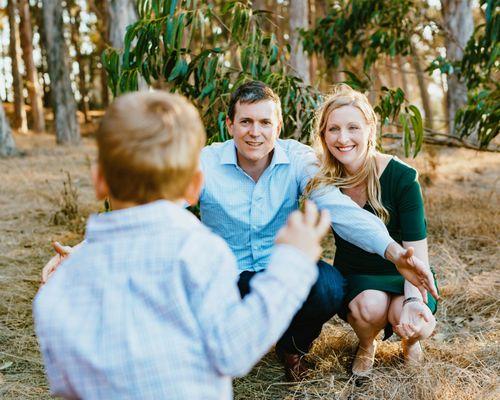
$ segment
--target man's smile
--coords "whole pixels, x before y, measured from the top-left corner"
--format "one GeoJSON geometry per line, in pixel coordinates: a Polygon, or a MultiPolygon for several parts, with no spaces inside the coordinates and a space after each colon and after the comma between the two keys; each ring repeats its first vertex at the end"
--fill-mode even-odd
{"type": "Polygon", "coordinates": [[[246,144],[251,147],[258,147],[263,144],[263,142],[249,141],[245,141],[246,144]]]}

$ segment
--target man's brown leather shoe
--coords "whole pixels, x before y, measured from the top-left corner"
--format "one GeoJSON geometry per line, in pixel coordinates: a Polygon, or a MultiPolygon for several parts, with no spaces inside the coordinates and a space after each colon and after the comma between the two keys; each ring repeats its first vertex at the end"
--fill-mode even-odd
{"type": "Polygon", "coordinates": [[[276,349],[276,354],[281,363],[284,365],[285,373],[287,380],[292,382],[296,382],[301,380],[305,378],[310,369],[309,365],[304,358],[304,355],[295,353],[290,353],[276,349]]]}

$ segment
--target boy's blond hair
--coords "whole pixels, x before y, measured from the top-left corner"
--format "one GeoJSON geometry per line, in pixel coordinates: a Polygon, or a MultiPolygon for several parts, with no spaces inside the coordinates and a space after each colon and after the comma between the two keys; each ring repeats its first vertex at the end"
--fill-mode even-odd
{"type": "Polygon", "coordinates": [[[136,202],[142,204],[161,199],[175,199],[182,198],[195,172],[199,166],[199,154],[206,141],[206,134],[198,112],[195,107],[182,96],[160,91],[130,93],[120,96],[111,104],[101,122],[97,132],[98,160],[111,195],[115,200],[136,202]]]}

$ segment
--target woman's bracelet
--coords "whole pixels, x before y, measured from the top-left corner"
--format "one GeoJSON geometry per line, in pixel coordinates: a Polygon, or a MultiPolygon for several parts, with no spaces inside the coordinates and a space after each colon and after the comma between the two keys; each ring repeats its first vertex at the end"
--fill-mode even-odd
{"type": "Polygon", "coordinates": [[[406,298],[403,302],[403,306],[404,306],[409,303],[414,302],[422,302],[422,300],[420,298],[416,297],[410,297],[406,298]]]}

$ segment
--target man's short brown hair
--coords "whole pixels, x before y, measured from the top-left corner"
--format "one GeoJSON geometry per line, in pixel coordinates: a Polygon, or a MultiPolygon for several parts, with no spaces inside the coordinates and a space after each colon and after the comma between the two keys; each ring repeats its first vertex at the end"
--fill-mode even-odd
{"type": "Polygon", "coordinates": [[[206,134],[198,112],[195,107],[182,96],[160,91],[138,92],[122,95],[111,104],[101,122],[97,133],[98,159],[112,197],[121,201],[130,201],[142,204],[161,199],[177,199],[182,197],[199,165],[199,154],[206,141],[206,134]]]}
{"type": "Polygon", "coordinates": [[[260,81],[249,81],[239,86],[232,94],[229,102],[228,115],[230,121],[234,122],[234,118],[236,113],[236,107],[239,102],[245,104],[250,104],[268,100],[273,101],[276,105],[278,121],[282,124],[282,118],[281,101],[277,94],[266,84],[260,81]]]}

